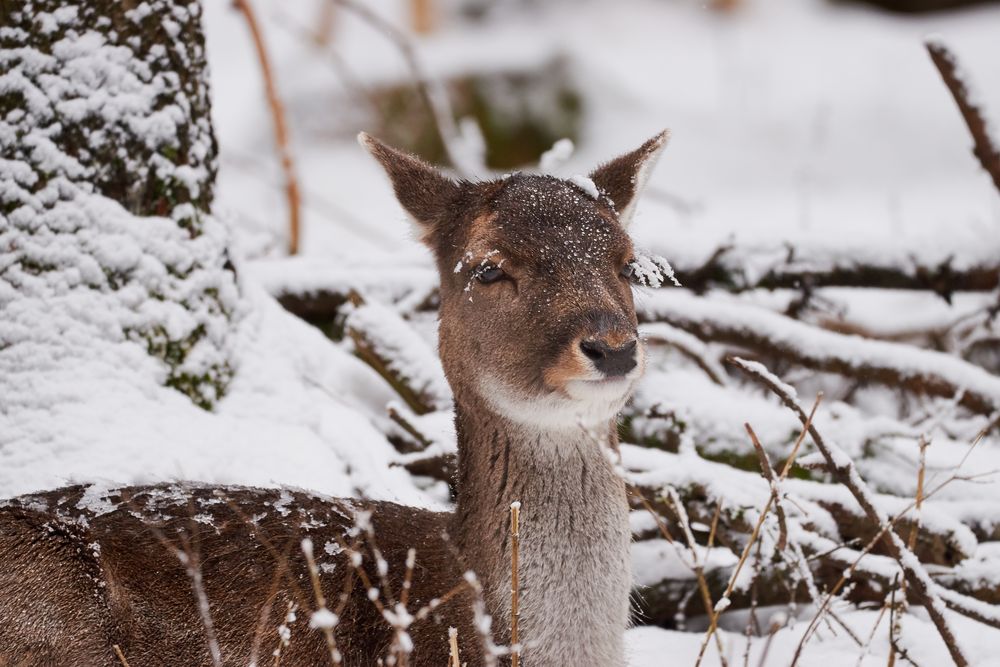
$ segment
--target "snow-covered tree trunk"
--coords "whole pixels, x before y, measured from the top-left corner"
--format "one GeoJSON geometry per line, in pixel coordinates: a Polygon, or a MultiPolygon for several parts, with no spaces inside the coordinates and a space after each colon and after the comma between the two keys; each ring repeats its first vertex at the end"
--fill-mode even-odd
{"type": "Polygon", "coordinates": [[[0,4],[0,311],[0,371],[14,374],[57,363],[62,372],[78,361],[91,362],[105,354],[130,356],[130,369],[154,373],[159,381],[188,395],[197,404],[208,409],[224,393],[233,371],[228,342],[240,301],[235,275],[227,256],[225,228],[210,216],[217,155],[211,120],[200,3],[193,0],[80,0],[17,0],[0,4]],[[155,364],[135,360],[137,347],[154,358],[155,364]]]}

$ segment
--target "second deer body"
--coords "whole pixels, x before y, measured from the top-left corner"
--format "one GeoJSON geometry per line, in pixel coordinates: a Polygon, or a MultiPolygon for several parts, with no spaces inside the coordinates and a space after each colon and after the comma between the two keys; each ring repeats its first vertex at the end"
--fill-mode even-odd
{"type": "Polygon", "coordinates": [[[6,501],[0,516],[0,665],[116,665],[118,649],[132,666],[212,664],[215,646],[222,664],[320,665],[339,658],[346,665],[374,665],[380,659],[420,665],[447,664],[449,626],[458,628],[464,664],[487,664],[509,640],[510,562],[508,507],[521,501],[520,631],[526,667],[623,667],[631,582],[627,493],[613,461],[617,450],[615,419],[640,376],[643,363],[630,284],[633,249],[625,229],[641,185],[667,138],[664,133],[591,173],[590,182],[524,174],[482,183],[454,182],[422,162],[363,135],[362,141],[390,175],[397,197],[434,254],[441,278],[440,354],[454,394],[459,451],[455,513],[435,513],[392,504],[324,498],[303,492],[170,485],[116,489],[74,487],[6,501]],[[308,536],[317,558],[323,596],[340,617],[313,616],[317,603],[300,545],[308,536]],[[321,629],[332,627],[336,650],[333,654],[321,629]],[[406,565],[410,548],[416,551],[412,569],[406,565]]]}

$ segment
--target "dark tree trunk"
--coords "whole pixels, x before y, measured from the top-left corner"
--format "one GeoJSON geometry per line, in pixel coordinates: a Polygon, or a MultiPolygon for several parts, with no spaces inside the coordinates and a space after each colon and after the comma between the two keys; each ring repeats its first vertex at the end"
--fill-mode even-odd
{"type": "MultiPolygon", "coordinates": [[[[35,297],[34,307],[57,296],[87,290],[119,318],[125,338],[144,347],[166,365],[166,382],[208,409],[224,391],[231,375],[226,334],[239,297],[225,245],[226,230],[210,216],[218,152],[211,124],[200,3],[165,0],[93,0],[73,2],[0,0],[0,207],[0,306],[35,297]]],[[[0,334],[0,351],[12,344],[0,334]]],[[[31,310],[26,300],[18,312],[31,310]]]]}

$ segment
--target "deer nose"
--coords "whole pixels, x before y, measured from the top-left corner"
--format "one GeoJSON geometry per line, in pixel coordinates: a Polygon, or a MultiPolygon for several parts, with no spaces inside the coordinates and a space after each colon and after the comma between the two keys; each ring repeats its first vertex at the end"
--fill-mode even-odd
{"type": "Polygon", "coordinates": [[[584,339],[579,345],[585,356],[591,360],[598,371],[609,377],[623,376],[636,367],[637,363],[635,354],[637,345],[636,339],[631,340],[620,347],[612,347],[602,340],[596,339],[584,339]]]}

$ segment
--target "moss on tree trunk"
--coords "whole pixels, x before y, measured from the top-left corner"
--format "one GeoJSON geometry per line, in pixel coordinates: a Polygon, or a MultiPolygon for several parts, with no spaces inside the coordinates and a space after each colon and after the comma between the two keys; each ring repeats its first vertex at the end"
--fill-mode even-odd
{"type": "Polygon", "coordinates": [[[166,382],[208,409],[224,391],[231,375],[226,336],[238,299],[233,270],[226,253],[224,228],[209,215],[216,172],[217,146],[212,127],[200,2],[173,0],[0,1],[0,146],[2,153],[0,195],[5,261],[0,267],[0,278],[16,291],[25,289],[27,273],[38,277],[49,291],[88,289],[111,295],[127,288],[144,290],[144,298],[119,298],[116,303],[135,310],[136,317],[122,316],[125,337],[142,345],[167,366],[166,382]],[[96,197],[114,200],[135,217],[99,214],[86,204],[96,197]],[[164,232],[164,218],[169,218],[183,234],[164,232]],[[96,261],[104,275],[103,280],[88,269],[96,261]],[[173,303],[189,313],[183,316],[169,312],[173,303]],[[149,300],[160,302],[161,308],[149,308],[149,300]]]}

